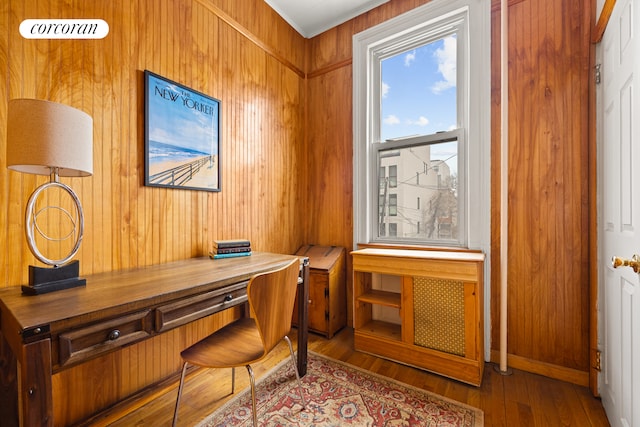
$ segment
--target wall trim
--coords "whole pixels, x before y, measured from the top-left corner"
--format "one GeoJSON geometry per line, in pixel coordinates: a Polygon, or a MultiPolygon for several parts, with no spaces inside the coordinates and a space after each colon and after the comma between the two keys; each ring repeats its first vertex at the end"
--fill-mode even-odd
{"type": "Polygon", "coordinates": [[[307,78],[309,79],[318,77],[322,75],[327,74],[338,69],[353,65],[352,64],[352,58],[344,60],[330,64],[307,74],[307,78]]]}
{"type": "Polygon", "coordinates": [[[270,47],[230,16],[217,6],[213,4],[208,0],[194,0],[198,3],[213,13],[247,39],[261,49],[267,54],[302,78],[306,78],[306,73],[282,56],[278,54],[275,50],[270,47]]]}
{"type": "MultiPolygon", "coordinates": [[[[589,387],[589,372],[565,367],[535,360],[512,354],[507,354],[507,360],[509,367],[563,381],[585,387],[589,387]]],[[[500,357],[500,353],[496,350],[491,350],[491,362],[495,363],[499,363],[500,357]]]]}

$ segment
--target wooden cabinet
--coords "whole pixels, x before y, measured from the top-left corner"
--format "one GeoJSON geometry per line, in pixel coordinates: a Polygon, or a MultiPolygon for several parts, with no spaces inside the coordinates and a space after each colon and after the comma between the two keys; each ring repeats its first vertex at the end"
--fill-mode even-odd
{"type": "Polygon", "coordinates": [[[483,312],[483,286],[484,254],[477,252],[456,252],[367,248],[353,251],[354,343],[356,350],[373,354],[430,371],[477,386],[481,384],[484,365],[483,312]],[[383,276],[393,276],[400,281],[399,290],[389,291],[375,285],[383,276]],[[397,322],[377,318],[375,307],[388,307],[397,312],[397,322]]]}
{"type": "MultiPolygon", "coordinates": [[[[330,338],[339,330],[346,325],[346,281],[345,263],[346,251],[343,247],[307,245],[302,247],[297,251],[296,255],[308,257],[310,262],[309,269],[310,274],[309,285],[309,308],[308,318],[310,331],[322,334],[330,338]]],[[[297,308],[294,308],[293,324],[296,325],[296,318],[297,308]]]]}

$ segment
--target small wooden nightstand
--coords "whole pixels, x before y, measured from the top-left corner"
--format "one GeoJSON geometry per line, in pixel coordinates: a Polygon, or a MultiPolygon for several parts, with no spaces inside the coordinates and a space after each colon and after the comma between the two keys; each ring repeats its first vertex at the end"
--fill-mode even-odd
{"type": "MultiPolygon", "coordinates": [[[[296,255],[309,257],[310,262],[309,297],[309,330],[324,335],[329,338],[346,325],[347,314],[346,295],[346,252],[343,247],[329,246],[306,245],[297,250],[296,255]]],[[[295,317],[292,324],[297,325],[295,317]]],[[[295,307],[293,313],[298,313],[295,307]]]]}

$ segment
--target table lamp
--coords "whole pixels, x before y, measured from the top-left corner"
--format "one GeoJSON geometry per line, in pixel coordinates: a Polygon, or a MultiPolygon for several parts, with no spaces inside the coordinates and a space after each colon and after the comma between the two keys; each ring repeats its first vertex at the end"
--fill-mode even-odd
{"type": "Polygon", "coordinates": [[[79,278],[79,264],[77,260],[70,262],[77,252],[82,240],[84,225],[83,211],[78,197],[69,186],[59,182],[59,177],[82,177],[92,175],[93,169],[92,139],[93,141],[92,118],[84,112],[63,104],[34,99],[11,99],[8,106],[7,141],[7,168],[20,172],[49,176],[51,180],[36,188],[28,200],[25,215],[26,238],[30,250],[37,259],[51,268],[29,266],[29,286],[22,285],[22,293],[26,295],[35,295],[85,285],[87,280],[79,278]],[[44,232],[37,222],[38,216],[49,209],[56,209],[71,222],[71,232],[61,238],[53,238],[44,232]],[[38,248],[36,242],[36,232],[42,239],[58,241],[66,240],[75,236],[75,243],[68,256],[58,259],[48,259],[38,248]],[[76,213],[73,215],[61,206],[48,206],[37,210],[37,202],[42,193],[53,188],[57,188],[71,196],[76,213]]]}

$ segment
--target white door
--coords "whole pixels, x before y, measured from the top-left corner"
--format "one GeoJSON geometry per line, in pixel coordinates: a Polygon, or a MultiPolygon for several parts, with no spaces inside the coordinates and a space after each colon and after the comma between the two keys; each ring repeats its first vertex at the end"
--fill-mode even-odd
{"type": "Polygon", "coordinates": [[[602,370],[598,380],[603,404],[612,426],[640,427],[640,278],[633,268],[626,266],[612,267],[613,256],[630,260],[634,254],[640,255],[640,39],[640,0],[617,0],[602,41],[597,48],[598,62],[602,64],[602,82],[598,87],[598,147],[600,212],[599,219],[599,346],[602,352],[602,370]]]}

